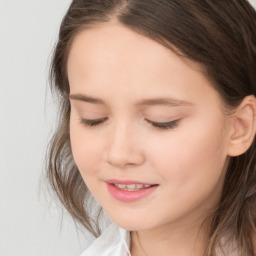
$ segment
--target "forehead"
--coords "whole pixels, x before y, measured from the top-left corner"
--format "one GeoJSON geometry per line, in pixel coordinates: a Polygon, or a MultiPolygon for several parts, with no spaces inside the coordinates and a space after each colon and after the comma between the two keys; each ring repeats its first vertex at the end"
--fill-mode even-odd
{"type": "Polygon", "coordinates": [[[99,67],[107,64],[108,67],[120,63],[124,65],[135,65],[138,69],[142,63],[143,67],[148,66],[148,68],[154,64],[159,64],[163,62],[172,60],[167,56],[171,54],[170,50],[153,40],[137,33],[121,25],[104,24],[100,26],[83,31],[76,36],[73,42],[68,59],[68,67],[71,62],[74,62],[85,65],[88,61],[91,67],[94,63],[99,67]]]}
{"type": "Polygon", "coordinates": [[[141,66],[148,68],[155,66],[162,68],[168,64],[177,69],[181,66],[184,68],[184,64],[195,67],[196,64],[186,59],[182,59],[176,55],[169,49],[156,41],[135,32],[119,24],[104,24],[82,31],[74,38],[69,55],[68,62],[68,69],[72,61],[72,65],[75,63],[84,65],[89,64],[91,68],[94,63],[99,68],[104,65],[111,66],[117,64],[121,69],[122,67],[120,63],[136,67],[138,70],[141,66]]]}
{"type": "Polygon", "coordinates": [[[168,93],[172,97],[183,97],[184,95],[190,98],[194,96],[198,97],[198,93],[205,94],[212,90],[211,84],[203,73],[199,71],[198,66],[187,60],[186,61],[178,56],[169,49],[156,41],[135,32],[119,24],[106,24],[83,31],[75,37],[69,55],[67,68],[70,85],[71,93],[80,93],[84,91],[88,94],[94,96],[94,92],[105,96],[109,93],[114,94],[121,92],[127,96],[130,94],[142,96],[142,94],[149,97],[155,96],[164,97],[163,93],[168,93]],[[161,90],[164,90],[161,95],[157,95],[161,90]]]}

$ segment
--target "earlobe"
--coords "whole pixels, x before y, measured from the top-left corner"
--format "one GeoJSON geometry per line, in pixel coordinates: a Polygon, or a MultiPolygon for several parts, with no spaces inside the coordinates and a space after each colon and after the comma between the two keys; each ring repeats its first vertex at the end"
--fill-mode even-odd
{"type": "Polygon", "coordinates": [[[246,152],[252,144],[255,137],[256,131],[256,101],[255,96],[251,95],[246,97],[245,97],[242,102],[237,109],[234,115],[234,118],[232,124],[232,133],[230,139],[229,150],[228,152],[229,156],[238,156],[246,152]]]}

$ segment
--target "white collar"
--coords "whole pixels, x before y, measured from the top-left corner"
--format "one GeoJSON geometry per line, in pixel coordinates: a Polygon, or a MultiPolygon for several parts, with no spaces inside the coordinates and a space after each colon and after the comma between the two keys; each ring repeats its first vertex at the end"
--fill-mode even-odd
{"type": "MultiPolygon", "coordinates": [[[[117,226],[116,224],[112,223],[92,244],[89,248],[84,251],[80,256],[131,256],[130,249],[129,251],[130,245],[130,232],[117,226]]],[[[222,240],[223,245],[222,249],[220,248],[216,248],[216,255],[222,256],[227,255],[234,256],[238,256],[235,244],[233,244],[233,248],[231,245],[231,250],[225,246],[225,240],[222,240]],[[226,249],[229,249],[227,254],[225,253],[226,249]]]]}
{"type": "Polygon", "coordinates": [[[119,227],[115,224],[113,223],[93,242],[91,246],[83,252],[80,256],[131,256],[129,248],[130,246],[130,232],[119,227]]]}

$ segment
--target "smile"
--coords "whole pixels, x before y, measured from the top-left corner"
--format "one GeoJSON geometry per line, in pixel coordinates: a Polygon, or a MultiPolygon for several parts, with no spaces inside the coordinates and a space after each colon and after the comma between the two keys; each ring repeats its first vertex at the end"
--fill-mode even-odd
{"type": "Polygon", "coordinates": [[[147,188],[148,188],[152,185],[136,184],[116,184],[116,183],[113,185],[121,190],[130,191],[137,191],[147,188]]]}
{"type": "Polygon", "coordinates": [[[115,182],[111,181],[106,182],[108,191],[112,197],[119,201],[126,202],[130,202],[137,201],[149,196],[156,191],[156,189],[160,186],[157,184],[145,184],[137,182],[130,182],[132,181],[127,182],[123,181],[119,182],[116,180],[115,182]]]}

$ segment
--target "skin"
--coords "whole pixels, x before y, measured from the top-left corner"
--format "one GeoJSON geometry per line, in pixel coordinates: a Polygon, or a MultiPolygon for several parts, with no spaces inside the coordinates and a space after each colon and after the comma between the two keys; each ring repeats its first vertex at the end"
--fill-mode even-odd
{"type": "Polygon", "coordinates": [[[208,235],[209,217],[218,204],[223,184],[230,147],[230,138],[234,132],[232,116],[227,117],[224,113],[221,99],[209,80],[193,64],[183,60],[168,49],[153,40],[138,34],[118,24],[105,24],[82,32],[74,39],[69,56],[67,69],[70,85],[71,105],[70,128],[71,143],[74,159],[88,188],[113,221],[123,228],[133,231],[131,250],[133,256],[170,255],[170,251],[176,256],[202,255],[208,235]],[[137,201],[128,203],[116,200],[108,191],[106,183],[108,179],[130,180],[159,185],[156,190],[148,196],[137,201]],[[161,123],[179,120],[172,128],[166,129],[155,127],[153,122],[161,123]],[[84,120],[97,120],[101,118],[101,122],[94,126],[85,125],[84,120]],[[169,103],[158,100],[168,98],[169,103]]]}

